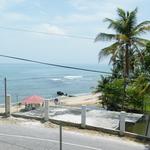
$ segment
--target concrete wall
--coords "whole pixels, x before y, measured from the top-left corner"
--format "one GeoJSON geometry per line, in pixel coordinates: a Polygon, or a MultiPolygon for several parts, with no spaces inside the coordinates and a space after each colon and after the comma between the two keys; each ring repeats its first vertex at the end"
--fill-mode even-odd
{"type": "MultiPolygon", "coordinates": [[[[84,129],[99,131],[105,133],[116,135],[120,136],[120,130],[115,130],[103,128],[90,126],[88,125],[86,125],[84,129]]],[[[79,128],[83,128],[81,126],[81,124],[80,124],[69,122],[62,121],[53,119],[49,119],[48,121],[52,122],[52,123],[60,125],[61,124],[63,126],[70,126],[79,128]]],[[[150,138],[145,136],[140,135],[133,133],[128,132],[124,132],[124,136],[127,137],[133,138],[139,140],[145,140],[150,141],[150,138]]],[[[34,119],[38,120],[43,121],[43,118],[42,117],[38,117],[28,116],[20,114],[12,114],[12,116],[17,117],[19,117],[29,119],[34,119]]]]}

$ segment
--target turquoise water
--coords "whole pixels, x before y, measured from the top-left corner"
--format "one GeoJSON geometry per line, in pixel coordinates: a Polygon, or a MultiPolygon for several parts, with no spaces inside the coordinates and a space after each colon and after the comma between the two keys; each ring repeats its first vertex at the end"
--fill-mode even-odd
{"type": "MultiPolygon", "coordinates": [[[[67,69],[36,64],[30,64],[26,63],[28,64],[0,64],[0,103],[4,103],[4,80],[3,82],[4,77],[7,77],[7,87],[8,93],[12,95],[12,101],[15,102],[20,101],[27,96],[34,95],[38,95],[42,96],[46,98],[51,98],[56,97],[56,92],[60,90],[71,95],[87,93],[91,92],[96,85],[97,84],[97,80],[100,79],[100,73],[96,73],[67,69]]],[[[87,69],[93,69],[105,71],[110,71],[110,66],[106,65],[102,65],[98,64],[99,65],[70,65],[70,66],[86,68],[87,69]]]]}

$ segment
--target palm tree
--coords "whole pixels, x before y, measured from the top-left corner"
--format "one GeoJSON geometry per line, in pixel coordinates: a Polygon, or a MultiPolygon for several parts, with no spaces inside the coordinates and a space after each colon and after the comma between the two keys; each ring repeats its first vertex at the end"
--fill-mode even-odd
{"type": "Polygon", "coordinates": [[[119,8],[117,10],[118,15],[118,19],[114,20],[107,18],[103,21],[110,23],[109,24],[108,28],[112,28],[115,32],[115,34],[103,33],[99,33],[95,39],[96,43],[98,41],[115,41],[114,43],[109,46],[102,49],[99,53],[99,59],[100,61],[101,57],[111,55],[111,57],[110,61],[115,62],[116,58],[117,58],[119,53],[120,53],[123,55],[124,61],[123,59],[123,64],[124,68],[121,69],[124,70],[124,75],[125,77],[129,77],[129,74],[131,70],[133,67],[131,67],[131,58],[133,54],[137,53],[141,54],[140,52],[141,48],[145,47],[149,40],[142,38],[140,38],[140,35],[148,31],[150,31],[150,21],[144,21],[137,25],[137,8],[134,10],[130,12],[129,11],[125,12],[125,11],[119,8]]]}

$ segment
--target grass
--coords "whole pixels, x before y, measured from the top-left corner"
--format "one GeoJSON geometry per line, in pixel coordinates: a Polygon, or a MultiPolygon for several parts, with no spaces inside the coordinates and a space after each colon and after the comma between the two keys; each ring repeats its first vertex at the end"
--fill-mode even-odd
{"type": "Polygon", "coordinates": [[[150,97],[146,97],[148,98],[145,98],[144,105],[144,111],[146,112],[150,112],[150,97]]]}
{"type": "Polygon", "coordinates": [[[127,124],[126,127],[126,131],[139,134],[141,135],[145,135],[148,123],[148,118],[147,117],[149,116],[145,115],[146,116],[142,117],[143,118],[136,123],[134,124],[127,124]]]}
{"type": "Polygon", "coordinates": [[[139,134],[141,135],[145,135],[146,126],[146,122],[139,122],[133,125],[127,125],[126,131],[139,134]]]}

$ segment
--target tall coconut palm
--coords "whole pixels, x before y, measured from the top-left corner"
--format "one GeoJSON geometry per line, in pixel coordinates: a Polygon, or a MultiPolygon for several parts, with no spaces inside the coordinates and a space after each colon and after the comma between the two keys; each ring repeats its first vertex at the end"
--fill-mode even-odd
{"type": "Polygon", "coordinates": [[[101,59],[101,57],[111,55],[111,61],[115,61],[116,58],[119,53],[123,53],[122,54],[124,57],[124,61],[123,59],[124,65],[123,63],[124,68],[121,69],[124,70],[124,74],[127,78],[128,77],[132,67],[130,67],[130,58],[133,57],[129,55],[137,52],[140,53],[140,48],[142,48],[146,46],[147,42],[149,42],[149,40],[145,39],[140,37],[140,35],[146,33],[144,32],[150,31],[150,21],[146,21],[142,22],[139,24],[137,24],[137,8],[134,10],[130,12],[126,12],[123,10],[119,8],[117,10],[118,15],[118,19],[114,20],[107,18],[104,21],[109,23],[108,29],[109,27],[115,31],[115,34],[103,33],[99,33],[95,39],[96,43],[98,41],[114,41],[114,43],[109,46],[102,49],[99,54],[99,59],[101,59]]]}

